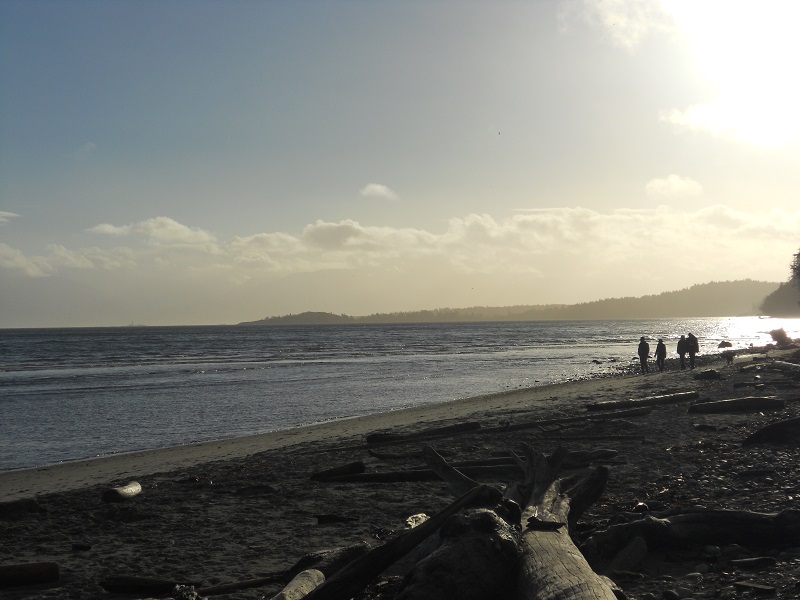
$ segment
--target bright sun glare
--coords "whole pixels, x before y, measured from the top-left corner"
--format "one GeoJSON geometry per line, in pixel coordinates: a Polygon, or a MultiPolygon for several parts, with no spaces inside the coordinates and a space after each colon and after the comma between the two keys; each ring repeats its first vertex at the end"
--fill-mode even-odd
{"type": "Polygon", "coordinates": [[[773,147],[799,142],[800,138],[800,119],[797,114],[800,103],[800,79],[796,78],[794,62],[800,54],[800,36],[795,35],[800,16],[800,3],[793,0],[665,0],[665,6],[681,33],[687,38],[699,67],[715,90],[716,97],[682,110],[674,110],[665,118],[677,124],[694,128],[705,128],[764,146],[773,147]]]}

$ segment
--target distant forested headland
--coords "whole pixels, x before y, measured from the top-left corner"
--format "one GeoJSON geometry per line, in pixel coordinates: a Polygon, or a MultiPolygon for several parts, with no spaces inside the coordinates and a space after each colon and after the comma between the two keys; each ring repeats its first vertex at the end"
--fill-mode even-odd
{"type": "MultiPolygon", "coordinates": [[[[702,283],[680,290],[639,297],[614,298],[569,305],[523,305],[504,307],[443,308],[406,312],[380,313],[364,316],[339,315],[326,312],[306,312],[266,318],[240,324],[258,326],[289,325],[457,322],[492,321],[628,319],[742,316],[769,314],[763,311],[770,306],[768,299],[781,289],[785,293],[784,284],[749,280],[702,283]]],[[[788,299],[785,307],[781,304],[782,316],[800,316],[800,292],[795,288],[794,295],[783,293],[788,299]]]]}

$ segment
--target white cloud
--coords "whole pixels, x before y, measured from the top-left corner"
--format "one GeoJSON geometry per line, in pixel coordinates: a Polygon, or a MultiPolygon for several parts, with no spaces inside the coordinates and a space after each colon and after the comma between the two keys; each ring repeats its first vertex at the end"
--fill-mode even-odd
{"type": "Polygon", "coordinates": [[[20,251],[11,247],[4,243],[0,243],[0,267],[11,270],[19,270],[29,277],[35,278],[48,276],[54,271],[54,267],[45,259],[40,257],[30,257],[26,256],[20,251]]]}
{"type": "Polygon", "coordinates": [[[630,51],[635,50],[645,38],[655,32],[666,31],[670,29],[670,20],[663,4],[655,0],[572,0],[562,4],[559,19],[564,29],[568,29],[572,19],[581,18],[603,31],[612,44],[630,51]]]}
{"type": "Polygon", "coordinates": [[[109,224],[101,224],[87,230],[90,232],[104,235],[119,236],[137,236],[144,239],[149,243],[160,244],[206,244],[215,242],[215,237],[210,233],[198,228],[192,228],[182,224],[168,217],[161,216],[136,223],[122,226],[117,226],[109,224]]]}
{"type": "Polygon", "coordinates": [[[13,213],[4,211],[0,211],[0,223],[4,223],[10,220],[10,219],[19,217],[20,215],[13,213]]]}
{"type": "Polygon", "coordinates": [[[648,196],[654,196],[667,198],[672,197],[695,196],[703,194],[703,188],[701,184],[690,178],[684,177],[674,174],[672,174],[664,178],[657,178],[653,179],[646,184],[645,189],[648,196]]]}
{"type": "Polygon", "coordinates": [[[370,183],[360,190],[360,195],[366,197],[373,197],[394,200],[398,198],[398,195],[388,187],[384,185],[376,183],[370,183]]]}

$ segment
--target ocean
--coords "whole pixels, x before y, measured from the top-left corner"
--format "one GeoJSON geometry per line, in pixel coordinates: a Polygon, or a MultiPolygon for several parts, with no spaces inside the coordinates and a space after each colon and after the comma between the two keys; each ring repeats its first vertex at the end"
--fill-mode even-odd
{"type": "Polygon", "coordinates": [[[771,344],[770,330],[783,327],[792,338],[800,337],[800,319],[740,317],[613,321],[510,322],[389,325],[140,327],[0,330],[0,472],[126,452],[281,430],[308,424],[572,380],[614,375],[633,364],[640,335],[648,336],[654,349],[657,338],[663,338],[672,357],[678,337],[690,331],[699,337],[702,353],[717,353],[720,340],[730,341],[734,348],[771,344]]]}

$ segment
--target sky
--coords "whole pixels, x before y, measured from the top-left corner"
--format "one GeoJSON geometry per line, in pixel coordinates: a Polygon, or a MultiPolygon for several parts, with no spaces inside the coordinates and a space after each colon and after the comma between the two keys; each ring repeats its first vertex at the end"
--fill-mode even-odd
{"type": "Polygon", "coordinates": [[[800,4],[792,0],[406,0],[263,0],[0,0],[0,327],[227,324],[311,310],[355,315],[440,308],[568,303],[666,292],[712,281],[747,279],[785,282],[800,239],[800,81],[795,74],[800,48],[800,4]]]}

